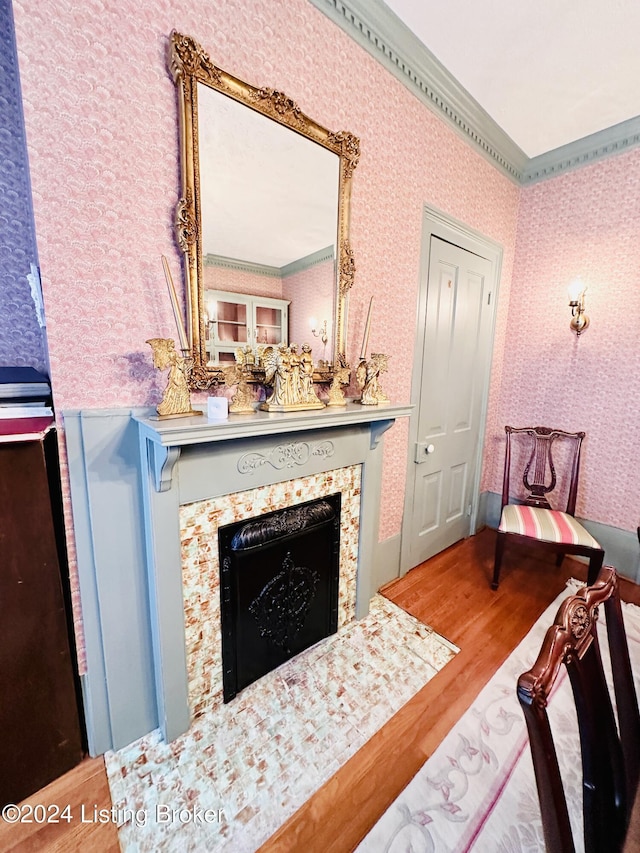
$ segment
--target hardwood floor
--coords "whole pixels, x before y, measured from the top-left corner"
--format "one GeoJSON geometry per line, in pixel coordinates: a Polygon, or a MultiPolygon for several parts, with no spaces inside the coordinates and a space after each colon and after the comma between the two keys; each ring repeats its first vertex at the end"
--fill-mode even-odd
{"type": "Polygon", "coordinates": [[[33,821],[7,824],[0,818],[0,852],[31,853],[35,851],[48,851],[55,853],[116,853],[120,850],[115,823],[88,822],[93,816],[94,805],[98,809],[111,809],[111,802],[103,758],[86,759],[79,765],[59,779],[21,803],[22,816],[33,821]],[[35,809],[36,805],[48,807],[49,811],[44,814],[51,818],[59,817],[60,823],[37,823],[41,813],[35,809]],[[63,811],[68,804],[69,821],[54,812],[56,807],[63,811]],[[28,806],[34,806],[33,814],[29,812],[28,806]]]}
{"type": "MultiPolygon", "coordinates": [[[[383,727],[362,749],[262,846],[260,853],[349,853],[427,759],[482,688],[571,576],[586,580],[586,566],[568,557],[559,570],[552,560],[539,561],[525,551],[507,550],[500,587],[496,593],[490,590],[495,534],[487,530],[454,546],[386,587],[384,594],[460,647],[461,652],[383,727]]],[[[112,853],[119,850],[114,823],[80,823],[81,807],[90,818],[94,808],[110,810],[109,792],[102,759],[90,759],[25,802],[71,806],[72,822],[46,825],[0,823],[0,851],[48,851],[112,853]]],[[[640,604],[640,587],[623,580],[622,597],[640,604]]]]}
{"type": "MultiPolygon", "coordinates": [[[[562,591],[569,576],[586,581],[586,565],[567,557],[559,570],[553,560],[539,561],[526,551],[506,550],[499,590],[490,590],[495,532],[486,530],[452,547],[383,589],[387,596],[460,647],[461,651],[289,820],[260,849],[260,853],[349,853],[406,785],[549,604],[562,591]]],[[[623,597],[640,604],[640,587],[625,581],[621,584],[623,597]]]]}

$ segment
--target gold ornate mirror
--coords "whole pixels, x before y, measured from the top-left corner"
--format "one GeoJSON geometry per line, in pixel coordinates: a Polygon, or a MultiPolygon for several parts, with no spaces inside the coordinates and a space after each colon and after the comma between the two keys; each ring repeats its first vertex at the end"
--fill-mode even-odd
{"type": "Polygon", "coordinates": [[[359,158],[359,140],[348,132],[332,133],[309,118],[282,92],[251,86],[216,67],[195,39],[173,31],[170,41],[170,70],[177,87],[180,123],[181,196],[176,209],[176,235],[183,255],[189,333],[194,361],[191,386],[202,391],[222,380],[224,364],[232,361],[237,347],[282,343],[278,338],[290,332],[288,343],[312,344],[314,360],[337,367],[346,365],[347,298],[354,279],[355,266],[349,243],[350,183],[359,158]]]}

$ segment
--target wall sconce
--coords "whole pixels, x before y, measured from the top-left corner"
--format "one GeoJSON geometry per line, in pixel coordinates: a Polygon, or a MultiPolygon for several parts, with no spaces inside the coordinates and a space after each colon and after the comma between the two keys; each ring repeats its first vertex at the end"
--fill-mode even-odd
{"type": "Polygon", "coordinates": [[[315,328],[317,324],[316,319],[312,317],[311,322],[311,329],[312,333],[315,337],[319,337],[325,346],[328,340],[327,325],[327,320],[325,319],[319,329],[315,328]]]}
{"type": "Polygon", "coordinates": [[[578,336],[588,328],[590,322],[588,317],[585,312],[585,295],[586,287],[580,279],[576,279],[568,288],[569,298],[569,303],[572,313],[572,318],[570,322],[570,328],[578,336]]]}

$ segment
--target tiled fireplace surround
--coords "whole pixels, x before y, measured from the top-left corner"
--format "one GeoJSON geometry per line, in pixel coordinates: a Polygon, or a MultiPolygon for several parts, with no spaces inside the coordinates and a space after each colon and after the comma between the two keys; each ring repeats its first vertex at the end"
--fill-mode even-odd
{"type": "Polygon", "coordinates": [[[336,492],[341,492],[338,621],[338,630],[353,619],[355,614],[360,498],[360,465],[352,466],[252,489],[217,498],[194,502],[180,507],[180,521],[185,633],[189,706],[192,717],[196,718],[223,702],[221,634],[220,571],[218,549],[218,531],[220,527],[307,501],[318,499],[336,492]]]}
{"type": "Polygon", "coordinates": [[[192,719],[221,701],[217,543],[218,526],[338,491],[342,492],[339,627],[366,614],[376,585],[373,570],[378,529],[383,433],[411,409],[405,406],[365,406],[350,402],[346,408],[283,414],[257,413],[211,423],[205,417],[155,421],[148,410],[89,410],[64,414],[86,653],[86,670],[82,677],[86,718],[91,754],[119,748],[157,728],[168,742],[187,730],[192,719]]]}

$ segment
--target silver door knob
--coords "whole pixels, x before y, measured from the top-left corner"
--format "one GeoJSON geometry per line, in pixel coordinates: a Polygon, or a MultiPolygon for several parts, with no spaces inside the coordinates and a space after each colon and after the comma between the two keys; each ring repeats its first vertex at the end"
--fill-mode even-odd
{"type": "Polygon", "coordinates": [[[433,453],[435,449],[435,446],[432,444],[430,444],[426,446],[425,451],[428,454],[433,453]]]}

